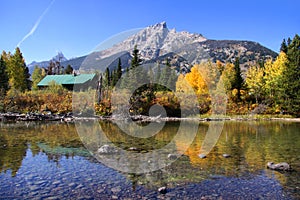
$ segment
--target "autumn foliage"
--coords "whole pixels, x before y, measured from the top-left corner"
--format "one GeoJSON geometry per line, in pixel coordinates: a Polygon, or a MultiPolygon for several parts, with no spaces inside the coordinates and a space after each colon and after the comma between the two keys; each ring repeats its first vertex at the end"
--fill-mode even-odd
{"type": "Polygon", "coordinates": [[[27,90],[31,84],[28,78],[28,71],[19,48],[14,55],[3,52],[0,61],[0,75],[1,79],[0,90],[0,112],[41,112],[46,110],[55,113],[64,113],[71,112],[73,106],[82,108],[83,112],[100,115],[111,115],[116,108],[112,103],[111,97],[116,83],[120,80],[120,88],[124,90],[115,95],[120,101],[127,93],[126,88],[133,88],[143,80],[149,79],[151,83],[140,87],[127,100],[131,106],[127,108],[131,114],[148,114],[149,109],[156,104],[164,107],[169,116],[181,116],[182,112],[193,114],[241,114],[288,114],[300,117],[300,39],[297,34],[292,41],[282,43],[281,52],[275,60],[265,60],[241,66],[238,57],[232,58],[232,62],[223,63],[219,61],[214,62],[208,61],[199,63],[192,66],[186,71],[175,71],[167,59],[165,68],[161,69],[160,65],[151,67],[149,72],[143,68],[138,49],[134,49],[131,67],[122,72],[120,59],[117,69],[110,73],[108,69],[103,75],[103,85],[100,103],[89,99],[95,97],[96,91],[92,90],[81,92],[68,91],[61,86],[54,83],[45,90],[38,90],[37,83],[41,78],[42,73],[40,69],[36,68],[36,73],[32,76],[33,80],[32,91],[27,90]],[[152,84],[154,80],[162,82],[164,86],[157,84],[152,84]],[[227,106],[225,111],[221,106],[224,102],[227,106]],[[75,97],[77,101],[71,101],[75,97]]]}

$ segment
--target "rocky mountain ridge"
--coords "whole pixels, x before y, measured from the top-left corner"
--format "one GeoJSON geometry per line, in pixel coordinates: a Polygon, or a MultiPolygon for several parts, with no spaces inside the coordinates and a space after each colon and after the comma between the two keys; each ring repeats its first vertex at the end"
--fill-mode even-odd
{"type": "MultiPolygon", "coordinates": [[[[92,70],[98,70],[103,71],[108,67],[113,70],[117,65],[118,58],[120,58],[122,63],[123,68],[130,66],[131,54],[135,44],[140,51],[140,55],[144,62],[148,64],[161,62],[167,58],[170,59],[172,65],[176,66],[178,70],[206,60],[210,60],[214,62],[219,59],[222,62],[232,62],[237,57],[239,57],[243,68],[245,69],[251,64],[257,61],[276,57],[277,53],[263,46],[256,42],[250,41],[228,40],[211,40],[206,38],[202,35],[197,33],[191,33],[184,31],[178,32],[174,29],[169,30],[165,21],[143,29],[119,43],[112,46],[112,47],[102,51],[94,52],[88,55],[68,60],[62,62],[63,67],[69,64],[75,69],[92,70]]],[[[34,63],[38,65],[40,63],[34,63]]]]}

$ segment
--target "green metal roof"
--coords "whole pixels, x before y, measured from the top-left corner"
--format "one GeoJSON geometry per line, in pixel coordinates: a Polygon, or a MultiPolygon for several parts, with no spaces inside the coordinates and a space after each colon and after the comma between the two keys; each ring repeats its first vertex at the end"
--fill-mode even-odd
{"type": "Polygon", "coordinates": [[[95,76],[95,74],[81,74],[79,75],[75,75],[77,76],[71,75],[48,75],[41,80],[37,85],[38,86],[47,86],[53,81],[55,81],[57,84],[66,85],[82,84],[88,82],[86,81],[92,80],[95,76]]]}

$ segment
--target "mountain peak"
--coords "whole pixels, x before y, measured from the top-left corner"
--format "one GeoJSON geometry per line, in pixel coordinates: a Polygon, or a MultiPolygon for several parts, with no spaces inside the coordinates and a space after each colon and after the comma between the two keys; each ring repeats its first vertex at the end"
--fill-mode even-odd
{"type": "Polygon", "coordinates": [[[161,22],[151,26],[149,27],[158,28],[166,28],[167,30],[167,24],[164,20],[163,22],[161,22]]]}
{"type": "Polygon", "coordinates": [[[62,62],[68,60],[64,55],[62,52],[57,52],[57,56],[56,54],[54,57],[53,56],[51,60],[62,62]]]}
{"type": "MultiPolygon", "coordinates": [[[[232,42],[228,41],[215,41],[209,40],[199,33],[191,33],[187,31],[182,31],[178,32],[174,29],[169,30],[165,21],[153,25],[148,26],[108,49],[103,50],[99,52],[95,52],[96,58],[98,60],[113,58],[116,54],[120,57],[122,53],[127,55],[131,53],[135,46],[137,46],[142,59],[146,62],[162,57],[171,53],[176,54],[185,58],[189,64],[197,63],[204,59],[216,59],[224,61],[224,62],[229,61],[238,55],[244,58],[243,62],[248,60],[250,53],[255,60],[257,56],[254,54],[259,47],[251,42],[246,44],[241,41],[236,41],[232,42]]],[[[266,49],[259,48],[260,50],[266,52],[265,55],[274,55],[272,52],[266,49]]],[[[127,63],[130,61],[123,61],[127,63]]]]}
{"type": "Polygon", "coordinates": [[[113,46],[112,48],[102,51],[99,55],[99,59],[102,59],[106,57],[110,56],[119,52],[126,51],[131,52],[136,44],[139,50],[141,55],[144,60],[149,60],[157,57],[169,52],[173,52],[182,47],[186,45],[207,40],[207,39],[200,34],[193,34],[186,31],[178,32],[174,29],[170,31],[167,27],[167,23],[165,21],[149,26],[141,30],[137,33],[131,36],[122,42],[113,46]]]}

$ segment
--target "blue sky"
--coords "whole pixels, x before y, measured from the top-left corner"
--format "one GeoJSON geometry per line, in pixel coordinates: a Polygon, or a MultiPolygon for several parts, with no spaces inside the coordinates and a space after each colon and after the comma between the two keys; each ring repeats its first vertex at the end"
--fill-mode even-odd
{"type": "Polygon", "coordinates": [[[27,64],[33,61],[48,60],[61,50],[67,58],[82,56],[94,50],[101,42],[114,35],[127,30],[149,26],[163,21],[167,22],[168,28],[174,28],[178,31],[185,31],[202,34],[209,39],[226,39],[249,40],[255,41],[277,52],[284,37],[293,37],[296,33],[300,34],[300,16],[299,12],[300,0],[272,0],[268,1],[260,0],[243,1],[233,0],[222,1],[210,0],[153,0],[149,1],[139,0],[118,1],[114,0],[105,1],[99,0],[0,0],[0,50],[13,51],[19,43],[27,64]]]}

